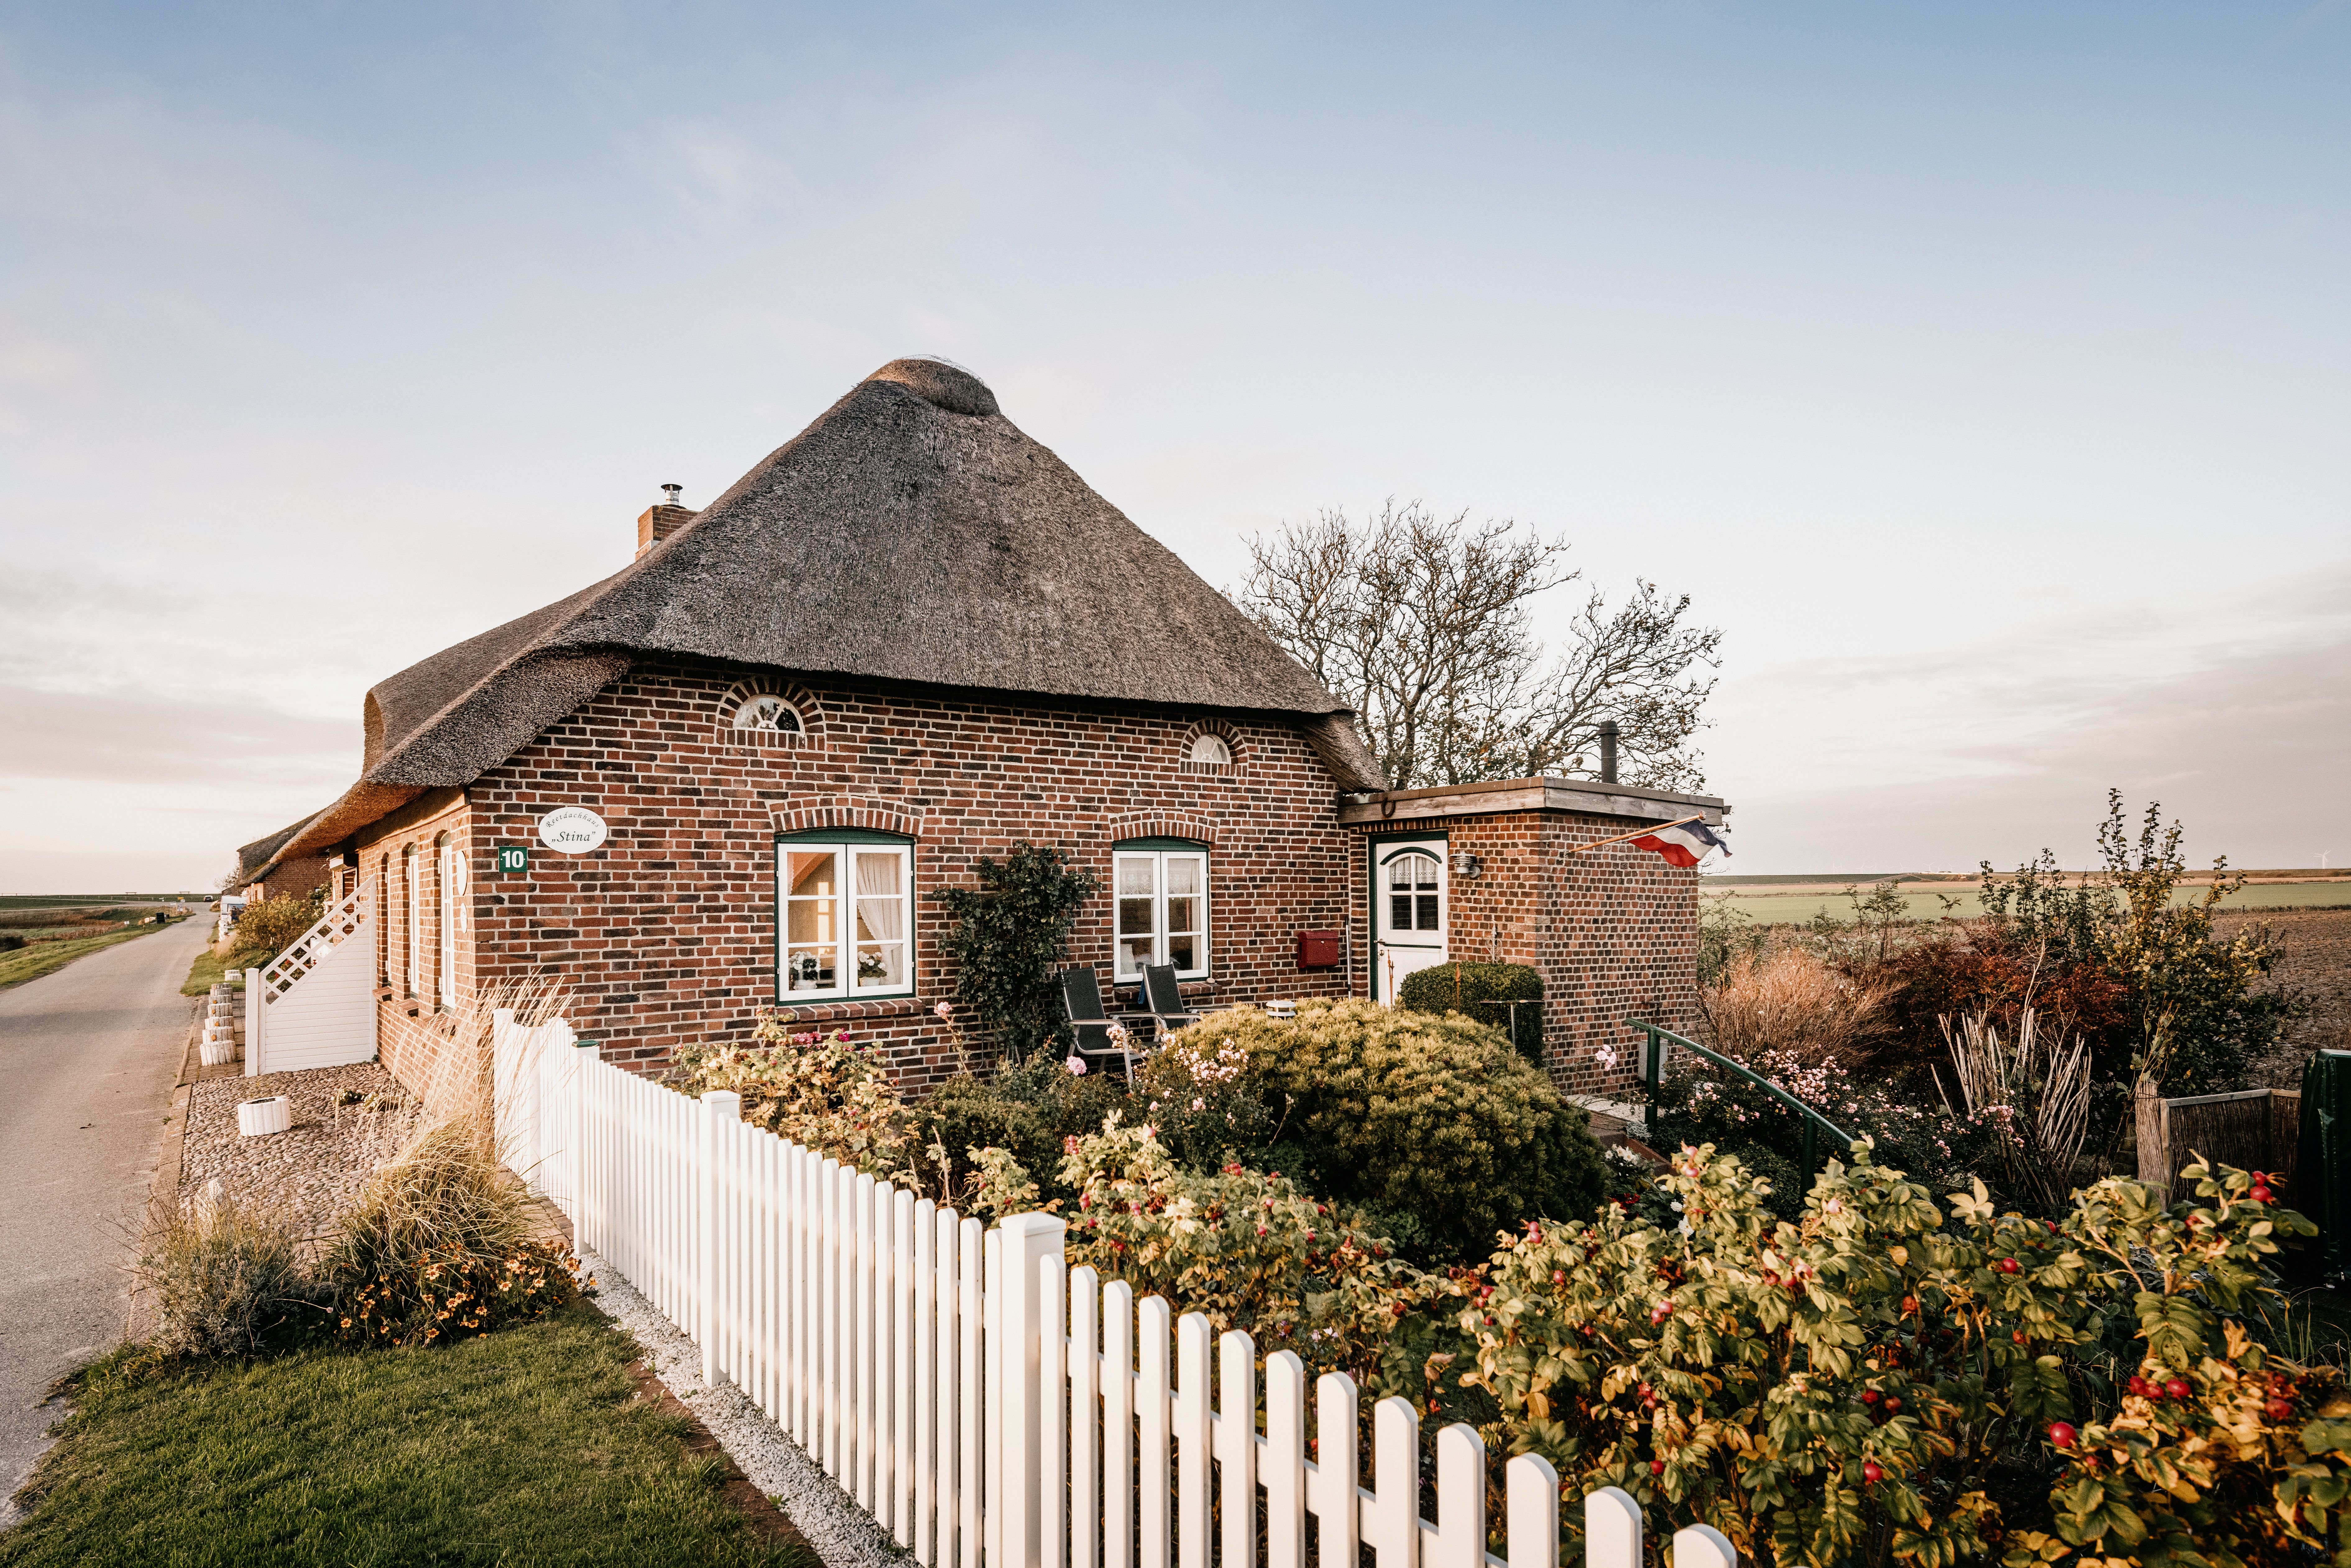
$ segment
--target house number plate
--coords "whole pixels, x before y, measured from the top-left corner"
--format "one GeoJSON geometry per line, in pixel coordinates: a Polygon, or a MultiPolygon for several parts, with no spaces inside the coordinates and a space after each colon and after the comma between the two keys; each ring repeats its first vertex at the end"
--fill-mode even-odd
{"type": "Polygon", "coordinates": [[[527,845],[499,845],[496,852],[496,870],[501,873],[513,873],[528,872],[529,865],[529,852],[527,845]]]}

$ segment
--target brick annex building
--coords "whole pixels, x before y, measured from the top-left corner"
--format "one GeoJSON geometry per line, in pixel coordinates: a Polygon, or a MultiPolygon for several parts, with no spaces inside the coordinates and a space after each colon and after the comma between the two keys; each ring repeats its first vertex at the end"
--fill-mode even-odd
{"type": "Polygon", "coordinates": [[[332,806],[241,855],[250,880],[275,893],[325,873],[329,919],[271,974],[268,1071],[379,1052],[397,1077],[419,1084],[473,988],[550,974],[563,980],[572,1025],[617,1062],[655,1070],[683,1043],[747,1035],[763,1008],[887,1044],[910,1090],[953,1071],[955,1045],[931,1008],[954,993],[936,890],[974,883],[973,862],[1027,841],[1063,848],[1101,875],[1103,894],[1083,913],[1069,959],[1128,982],[1143,963],[1176,962],[1189,990],[1219,1002],[1391,993],[1405,973],[1447,956],[1528,962],[1541,970],[1550,1070],[1566,1088],[1605,1092],[1630,1074],[1626,1016],[1695,1021],[1696,874],[1639,850],[1567,851],[1694,811],[1719,824],[1721,801],[1563,779],[1390,792],[1342,705],[1229,602],[1004,417],[985,384],[944,362],[902,359],[876,371],[701,512],[658,505],[639,518],[637,559],[611,578],[424,660],[368,693],[361,777],[332,806]],[[1593,1058],[1604,1043],[1624,1053],[1614,1073],[1593,1058]]]}

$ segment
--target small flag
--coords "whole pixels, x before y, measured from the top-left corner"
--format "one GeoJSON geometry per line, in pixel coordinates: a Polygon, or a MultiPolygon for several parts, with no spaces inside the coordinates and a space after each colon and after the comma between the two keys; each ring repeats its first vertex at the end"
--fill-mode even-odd
{"type": "Polygon", "coordinates": [[[1633,847],[1656,852],[1671,864],[1680,867],[1696,867],[1712,849],[1719,849],[1728,856],[1730,852],[1727,845],[1700,821],[1694,821],[1677,824],[1631,838],[1629,841],[1633,847]]]}

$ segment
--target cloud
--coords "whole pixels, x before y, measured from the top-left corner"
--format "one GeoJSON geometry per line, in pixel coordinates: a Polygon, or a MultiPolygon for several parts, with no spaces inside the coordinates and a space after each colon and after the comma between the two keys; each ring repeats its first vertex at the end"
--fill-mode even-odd
{"type": "Polygon", "coordinates": [[[205,702],[131,692],[76,693],[0,683],[0,731],[9,737],[0,778],[72,780],[170,779],[175,790],[194,783],[249,783],[274,789],[308,784],[317,792],[320,808],[349,783],[354,770],[341,759],[352,750],[354,725],[280,712],[259,701],[205,702]]]}

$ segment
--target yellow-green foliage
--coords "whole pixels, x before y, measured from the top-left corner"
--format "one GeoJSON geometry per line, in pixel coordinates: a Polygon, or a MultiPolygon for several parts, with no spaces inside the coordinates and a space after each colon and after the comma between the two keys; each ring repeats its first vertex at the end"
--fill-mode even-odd
{"type": "Polygon", "coordinates": [[[668,1082],[690,1096],[724,1089],[742,1095],[744,1119],[879,1178],[905,1179],[915,1153],[908,1111],[891,1080],[885,1055],[878,1046],[854,1044],[846,1032],[792,1031],[789,1015],[766,1014],[758,1020],[752,1045],[725,1044],[681,1051],[668,1082]]]}
{"type": "Polygon", "coordinates": [[[1500,1407],[1489,1443],[1549,1458],[1576,1496],[1606,1483],[1630,1490],[1661,1531],[1701,1521],[1724,1531],[1746,1559],[1788,1565],[1906,1563],[1945,1568],[2004,1541],[2007,1564],[2252,1564],[2295,1560],[2294,1542],[2327,1547],[2351,1563],[2342,1505],[2351,1483],[2351,1406],[2335,1375],[2267,1357],[2220,1313],[2243,1312],[2263,1292],[2258,1270],[2280,1233],[2309,1233],[2307,1221],[2254,1199],[2245,1173],[2189,1170],[2199,1201],[2166,1207],[2155,1189],[2112,1178],[2084,1193],[2063,1225],[1994,1213],[1980,1186],[1951,1199],[1951,1224],[1923,1188],[1858,1156],[1818,1179],[1799,1225],[1774,1221],[1754,1176],[1708,1146],[1683,1150],[1663,1185],[1683,1214],[1670,1229],[1610,1209],[1593,1225],[1531,1228],[1483,1269],[1455,1277],[1449,1362],[1430,1362],[1437,1377],[1489,1392],[1500,1407]],[[2004,1522],[1984,1482],[1994,1469],[2016,1478],[2056,1474],[2048,1506],[2004,1522]],[[2074,1427],[2102,1406],[2116,1416],[2074,1427]]]}
{"type": "Polygon", "coordinates": [[[1174,1110],[1189,1106],[1198,1070],[1233,1045],[1246,1057],[1246,1079],[1277,1124],[1275,1148],[1295,1153],[1293,1174],[1306,1187],[1349,1206],[1370,1205],[1418,1219],[1433,1251],[1476,1258],[1527,1218],[1582,1219],[1595,1210],[1605,1186],[1601,1157],[1584,1111],[1566,1101],[1499,1030],[1456,1015],[1441,1017],[1349,1001],[1301,1007],[1295,1021],[1240,1013],[1216,1015],[1180,1033],[1144,1075],[1143,1097],[1174,1110]]]}
{"type": "Polygon", "coordinates": [[[248,904],[238,915],[235,927],[235,940],[239,947],[259,948],[272,958],[300,937],[320,918],[321,905],[308,899],[280,895],[248,904]]]}
{"type": "Polygon", "coordinates": [[[1379,1370],[1397,1320],[1433,1291],[1431,1282],[1395,1257],[1384,1240],[1345,1225],[1329,1204],[1301,1192],[1294,1181],[1230,1165],[1207,1174],[1181,1166],[1146,1126],[1122,1126],[1114,1118],[1101,1134],[1071,1138],[1061,1178],[1079,1194],[1066,1239],[1070,1261],[1129,1282],[1137,1298],[1163,1295],[1181,1312],[1203,1312],[1217,1330],[1250,1332],[1262,1352],[1290,1348],[1307,1363],[1310,1374],[1344,1370],[1378,1391],[1387,1386],[1379,1370]]]}

